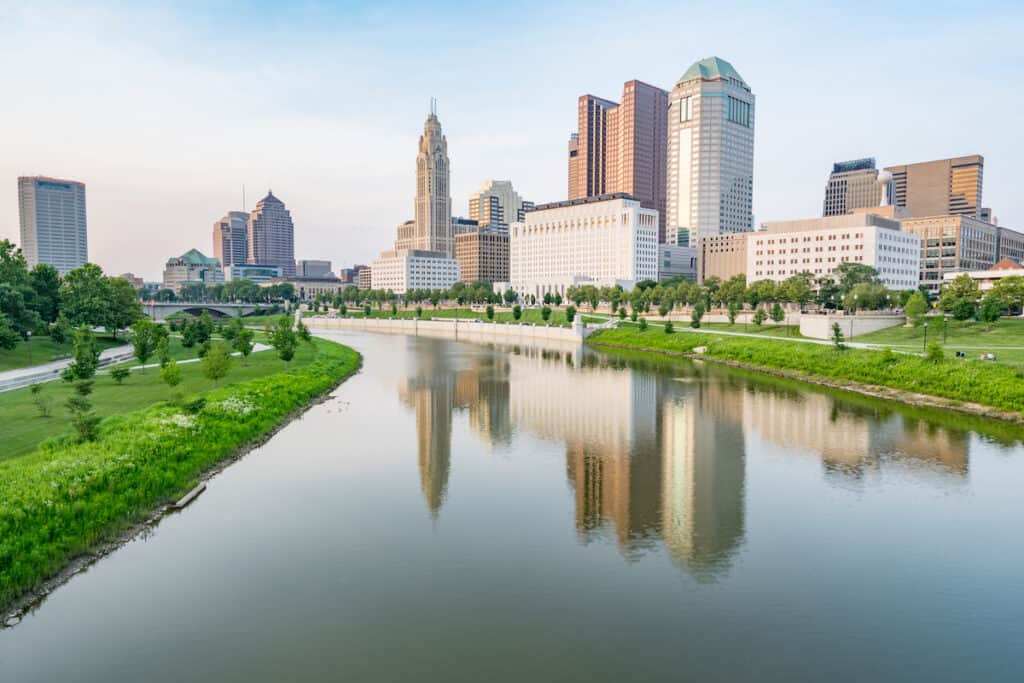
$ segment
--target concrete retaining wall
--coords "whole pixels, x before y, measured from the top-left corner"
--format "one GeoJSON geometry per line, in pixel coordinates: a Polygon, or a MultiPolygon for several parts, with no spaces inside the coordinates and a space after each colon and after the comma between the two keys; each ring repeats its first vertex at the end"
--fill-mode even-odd
{"type": "Polygon", "coordinates": [[[907,318],[901,314],[859,314],[855,315],[817,314],[803,314],[800,319],[800,333],[807,337],[818,339],[831,339],[833,323],[838,323],[843,334],[846,339],[891,327],[905,324],[907,318]]]}
{"type": "Polygon", "coordinates": [[[376,332],[479,341],[505,342],[550,341],[579,343],[597,328],[585,328],[578,323],[572,327],[547,326],[527,324],[507,324],[457,319],[439,320],[377,318],[347,318],[309,317],[302,320],[310,329],[329,330],[362,330],[376,332]]]}

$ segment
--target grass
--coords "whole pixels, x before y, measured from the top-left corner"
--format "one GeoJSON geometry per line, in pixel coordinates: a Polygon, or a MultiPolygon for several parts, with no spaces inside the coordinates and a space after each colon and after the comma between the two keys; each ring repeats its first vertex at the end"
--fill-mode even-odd
{"type": "MultiPolygon", "coordinates": [[[[212,390],[205,384],[192,385],[206,401],[189,409],[162,402],[111,417],[101,422],[98,440],[79,444],[69,437],[50,439],[33,453],[0,461],[0,610],[66,566],[75,557],[105,541],[112,540],[164,503],[172,502],[193,486],[204,471],[270,432],[288,416],[356,370],[361,360],[355,350],[318,338],[312,345],[303,344],[303,357],[286,372],[280,360],[261,376],[241,382],[240,371],[231,385],[212,390]]],[[[131,387],[103,387],[109,389],[131,394],[131,387]]]]}
{"type": "Polygon", "coordinates": [[[848,349],[840,351],[830,346],[743,337],[731,337],[679,332],[667,335],[660,326],[652,326],[645,330],[629,323],[616,329],[599,331],[587,343],[618,345],[650,350],[689,353],[697,346],[706,346],[705,356],[723,360],[735,361],[759,368],[783,370],[794,374],[883,386],[963,402],[972,402],[1019,414],[1024,413],[1024,383],[1020,369],[1001,364],[949,358],[940,362],[931,362],[915,355],[895,354],[872,350],[848,349]]]}
{"type": "MultiPolygon", "coordinates": [[[[977,358],[981,353],[990,352],[995,354],[998,362],[1014,364],[1024,363],[1024,318],[1002,319],[993,324],[970,321],[956,321],[951,319],[947,321],[948,327],[944,336],[941,319],[929,317],[928,342],[937,341],[945,346],[948,353],[962,351],[970,358],[977,358]]],[[[898,326],[854,337],[854,341],[888,346],[898,350],[919,351],[923,348],[925,331],[923,326],[915,327],[898,326]]]]}
{"type": "MultiPolygon", "coordinates": [[[[446,309],[435,309],[424,305],[421,318],[427,320],[434,318],[487,319],[485,310],[476,310],[468,308],[446,309]]],[[[385,307],[381,312],[373,308],[370,318],[392,318],[411,319],[416,317],[415,309],[399,309],[396,316],[391,314],[390,308],[385,307]]],[[[545,324],[539,308],[523,308],[520,322],[540,325],[545,324]]],[[[552,308],[549,324],[557,326],[569,326],[564,310],[552,308]]],[[[516,322],[510,310],[495,309],[494,321],[500,323],[512,323],[516,322]]],[[[362,309],[349,307],[347,317],[364,317],[362,309]]],[[[599,320],[585,314],[584,321],[594,321],[599,320]]]]}
{"type": "MultiPolygon", "coordinates": [[[[19,342],[13,350],[0,349],[0,372],[15,369],[48,363],[70,355],[72,350],[72,342],[69,338],[66,342],[59,344],[47,336],[32,337],[31,342],[19,342]],[[31,351],[31,363],[29,363],[29,351],[31,351]]],[[[128,342],[122,337],[115,341],[108,336],[97,337],[97,344],[101,350],[122,345],[128,342]]]]}
{"type": "MultiPolygon", "coordinates": [[[[732,325],[725,323],[713,323],[701,322],[701,329],[729,332],[733,333],[754,334],[768,337],[793,338],[805,338],[799,332],[799,325],[778,325],[771,323],[763,323],[760,327],[752,323],[744,324],[738,322],[732,325]]],[[[688,321],[680,321],[674,323],[677,329],[690,326],[688,321]]],[[[659,321],[655,317],[654,321],[659,321]]]]}
{"type": "MultiPolygon", "coordinates": [[[[0,461],[25,454],[37,447],[46,437],[71,432],[70,415],[64,404],[73,391],[68,383],[57,381],[42,384],[41,395],[52,399],[52,417],[41,417],[33,401],[29,388],[0,393],[0,418],[5,439],[0,461]]],[[[160,380],[158,367],[142,371],[135,370],[122,385],[117,385],[108,374],[97,374],[92,400],[95,412],[102,418],[145,407],[154,403],[168,400],[172,395],[172,390],[160,380]]],[[[240,358],[234,358],[230,371],[221,384],[228,386],[282,371],[287,367],[272,349],[251,354],[245,366],[240,358]]],[[[187,395],[212,389],[213,383],[202,376],[202,363],[182,363],[180,367],[183,382],[175,389],[187,395]]],[[[317,355],[316,348],[307,344],[300,344],[291,365],[298,368],[312,361],[317,355]]],[[[179,340],[172,339],[172,354],[180,358],[195,357],[195,349],[182,349],[179,340]]],[[[155,357],[148,362],[156,363],[155,357]]]]}

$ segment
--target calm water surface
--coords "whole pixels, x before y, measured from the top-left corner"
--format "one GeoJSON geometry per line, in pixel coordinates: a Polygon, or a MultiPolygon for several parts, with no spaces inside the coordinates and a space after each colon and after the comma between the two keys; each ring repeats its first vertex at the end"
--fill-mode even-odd
{"type": "Polygon", "coordinates": [[[1012,428],[939,413],[914,413],[895,406],[700,365],[597,354],[591,350],[491,348],[430,339],[338,334],[365,354],[365,370],[262,447],[217,477],[197,502],[63,586],[15,628],[0,631],[0,681],[710,681],[1020,681],[1024,675],[1024,449],[1012,428]]]}

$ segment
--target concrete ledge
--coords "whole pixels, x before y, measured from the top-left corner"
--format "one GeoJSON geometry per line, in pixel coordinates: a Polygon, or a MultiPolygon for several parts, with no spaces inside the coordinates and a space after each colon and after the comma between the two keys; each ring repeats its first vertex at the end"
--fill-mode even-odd
{"type": "Polygon", "coordinates": [[[521,341],[542,340],[579,343],[597,328],[585,328],[579,323],[569,327],[548,326],[527,324],[509,324],[480,321],[403,319],[397,318],[345,318],[311,317],[304,319],[304,323],[312,329],[329,330],[362,330],[376,332],[480,341],[515,342],[521,341]]]}
{"type": "Polygon", "coordinates": [[[846,339],[888,328],[905,324],[907,318],[901,314],[872,313],[851,315],[833,314],[809,314],[805,313],[800,316],[800,332],[803,336],[816,339],[831,339],[833,323],[838,323],[843,334],[846,339]]]}

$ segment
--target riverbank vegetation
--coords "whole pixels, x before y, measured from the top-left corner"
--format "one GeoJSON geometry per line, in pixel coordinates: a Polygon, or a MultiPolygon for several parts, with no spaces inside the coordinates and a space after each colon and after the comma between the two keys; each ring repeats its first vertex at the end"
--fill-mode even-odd
{"type": "Polygon", "coordinates": [[[601,330],[587,340],[589,344],[693,355],[697,347],[704,347],[701,357],[733,362],[749,367],[781,371],[792,377],[819,378],[838,382],[849,381],[939,397],[956,402],[981,404],[1019,415],[1024,413],[1024,377],[1020,368],[988,362],[952,358],[939,347],[937,354],[929,354],[931,358],[885,351],[864,350],[770,339],[762,339],[679,332],[667,335],[660,326],[650,326],[645,331],[636,325],[625,324],[616,329],[601,330]]]}
{"type": "MultiPolygon", "coordinates": [[[[107,417],[99,423],[95,440],[82,442],[69,432],[49,439],[29,454],[0,460],[0,610],[62,569],[77,556],[105,542],[116,540],[125,530],[192,488],[202,473],[271,432],[290,415],[330,389],[358,368],[360,358],[354,350],[322,339],[299,343],[290,363],[269,352],[254,355],[247,366],[235,365],[225,381],[200,363],[180,366],[184,396],[173,402],[167,401],[169,391],[157,372],[133,375],[122,387],[109,378],[98,378],[91,396],[96,413],[107,417]],[[210,389],[219,380],[221,387],[210,389]]],[[[12,400],[12,392],[2,395],[5,434],[22,422],[46,423],[45,432],[54,433],[53,418],[11,412],[32,408],[30,401],[12,400]]],[[[46,389],[67,394],[71,387],[56,385],[46,389]]]]}

